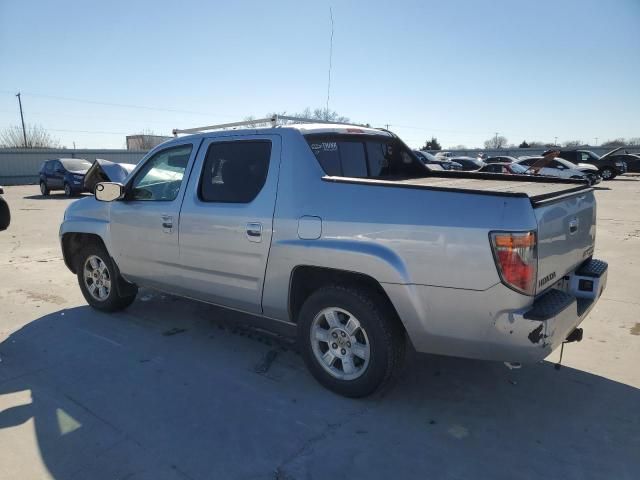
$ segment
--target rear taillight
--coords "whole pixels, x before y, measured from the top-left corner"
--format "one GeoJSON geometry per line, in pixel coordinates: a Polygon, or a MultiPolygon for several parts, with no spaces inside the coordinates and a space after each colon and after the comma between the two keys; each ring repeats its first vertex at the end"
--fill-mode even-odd
{"type": "Polygon", "coordinates": [[[496,265],[502,282],[510,288],[527,295],[534,295],[537,277],[537,259],[536,236],[535,232],[490,232],[490,239],[496,265]]]}

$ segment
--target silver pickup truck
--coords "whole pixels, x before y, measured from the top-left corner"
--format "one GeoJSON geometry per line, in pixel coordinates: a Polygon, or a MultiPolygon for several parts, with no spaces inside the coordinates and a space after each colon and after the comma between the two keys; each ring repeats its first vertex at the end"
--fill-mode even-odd
{"type": "Polygon", "coordinates": [[[97,183],[94,197],[84,198],[68,206],[59,232],[65,263],[77,276],[83,294],[90,306],[105,311],[120,310],[133,302],[140,285],[259,316],[266,327],[284,326],[296,332],[305,363],[319,382],[340,394],[357,397],[370,394],[394,376],[402,364],[407,337],[418,352],[511,362],[539,362],[563,342],[580,339],[581,330],[577,328],[601,295],[607,280],[607,263],[592,258],[596,229],[596,202],[591,187],[580,181],[509,175],[428,171],[401,140],[388,131],[349,125],[300,123],[271,127],[213,131],[178,137],[151,150],[123,183],[97,183]]]}

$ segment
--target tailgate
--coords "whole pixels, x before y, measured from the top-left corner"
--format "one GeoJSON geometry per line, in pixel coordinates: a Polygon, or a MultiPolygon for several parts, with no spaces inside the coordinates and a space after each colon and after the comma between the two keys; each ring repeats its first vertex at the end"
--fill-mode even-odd
{"type": "Polygon", "coordinates": [[[540,204],[534,210],[538,226],[538,280],[536,294],[541,293],[579,265],[592,256],[595,239],[596,217],[596,203],[593,191],[589,191],[564,197],[556,201],[540,204]]]}

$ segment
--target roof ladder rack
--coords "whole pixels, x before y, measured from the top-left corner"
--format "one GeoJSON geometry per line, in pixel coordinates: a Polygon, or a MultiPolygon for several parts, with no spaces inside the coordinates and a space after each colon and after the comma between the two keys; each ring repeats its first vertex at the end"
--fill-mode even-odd
{"type": "Polygon", "coordinates": [[[278,122],[281,121],[296,123],[308,123],[331,124],[347,125],[363,127],[368,127],[368,125],[363,125],[351,123],[328,121],[306,118],[294,117],[282,115],[272,115],[274,116],[258,119],[254,119],[236,122],[183,129],[173,129],[172,133],[175,137],[180,134],[192,134],[212,130],[217,130],[229,128],[252,126],[269,123],[274,127],[278,126],[278,122]]]}

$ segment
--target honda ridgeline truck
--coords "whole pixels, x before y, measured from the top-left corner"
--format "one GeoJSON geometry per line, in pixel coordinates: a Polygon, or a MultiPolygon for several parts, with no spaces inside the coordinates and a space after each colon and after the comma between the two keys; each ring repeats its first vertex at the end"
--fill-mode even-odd
{"type": "Polygon", "coordinates": [[[508,362],[536,362],[546,357],[564,341],[580,339],[579,325],[597,301],[607,282],[607,263],[592,258],[596,231],[596,202],[591,188],[584,181],[451,171],[430,172],[401,140],[388,131],[349,125],[300,123],[262,128],[221,129],[175,138],[151,150],[123,183],[97,183],[94,196],[79,200],[68,206],[59,232],[66,266],[76,274],[84,297],[92,307],[106,312],[122,309],[133,303],[138,287],[144,286],[259,316],[266,328],[284,325],[295,331],[306,364],[319,383],[343,395],[356,397],[370,394],[394,376],[402,362],[406,338],[420,352],[508,362]]]}

